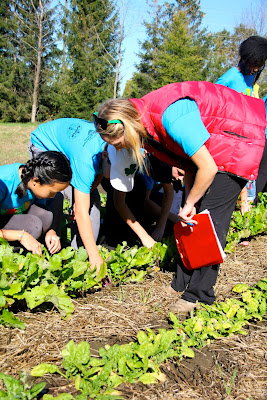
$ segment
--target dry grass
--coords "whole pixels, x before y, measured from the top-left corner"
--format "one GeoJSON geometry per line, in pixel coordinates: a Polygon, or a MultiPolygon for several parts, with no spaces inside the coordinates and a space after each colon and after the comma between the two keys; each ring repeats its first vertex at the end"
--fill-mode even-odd
{"type": "MultiPolygon", "coordinates": [[[[77,343],[83,340],[90,342],[93,355],[97,356],[99,348],[106,344],[125,343],[135,340],[137,332],[148,327],[154,330],[160,327],[168,328],[168,314],[169,306],[178,296],[165,297],[163,289],[172,280],[172,273],[158,272],[154,277],[137,284],[129,284],[115,288],[106,288],[98,292],[87,294],[84,298],[75,300],[75,310],[69,321],[63,321],[55,310],[47,310],[35,312],[21,311],[18,316],[27,323],[26,331],[12,330],[0,326],[0,370],[17,377],[20,370],[24,369],[28,371],[41,362],[52,362],[61,365],[61,351],[71,338],[77,343]]],[[[251,324],[248,336],[234,336],[216,341],[205,349],[196,352],[195,359],[185,361],[179,365],[174,361],[166,363],[160,367],[167,376],[167,380],[159,385],[146,386],[139,383],[132,385],[122,385],[121,390],[126,400],[234,400],[263,400],[267,399],[266,324],[263,322],[258,324],[251,324]],[[230,383],[236,368],[236,376],[231,387],[230,383]]],[[[240,282],[252,285],[266,276],[266,250],[267,236],[260,236],[253,240],[248,247],[239,246],[234,254],[228,255],[221,269],[216,288],[217,300],[220,301],[231,296],[231,289],[235,284],[240,282]]],[[[73,385],[56,375],[46,378],[50,394],[57,395],[63,392],[76,393],[73,385]]]]}
{"type": "Polygon", "coordinates": [[[28,148],[27,148],[30,137],[31,132],[39,125],[38,123],[34,124],[30,123],[22,124],[24,123],[0,123],[1,152],[0,153],[0,165],[6,164],[10,164],[16,162],[24,162],[29,159],[28,148]]]}

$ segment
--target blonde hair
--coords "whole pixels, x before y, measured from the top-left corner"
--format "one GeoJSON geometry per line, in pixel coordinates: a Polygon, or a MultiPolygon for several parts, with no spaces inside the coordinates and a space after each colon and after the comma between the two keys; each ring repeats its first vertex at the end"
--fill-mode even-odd
{"type": "Polygon", "coordinates": [[[99,134],[105,138],[105,136],[109,136],[111,138],[118,138],[124,135],[125,140],[127,144],[132,151],[133,157],[135,161],[138,165],[141,171],[145,170],[144,158],[141,152],[141,147],[143,147],[143,139],[148,136],[146,130],[144,127],[139,113],[132,103],[127,99],[120,98],[122,99],[112,99],[108,100],[99,108],[98,117],[107,120],[119,120],[123,122],[114,124],[115,123],[108,124],[106,130],[103,130],[98,123],[96,129],[99,134]]]}

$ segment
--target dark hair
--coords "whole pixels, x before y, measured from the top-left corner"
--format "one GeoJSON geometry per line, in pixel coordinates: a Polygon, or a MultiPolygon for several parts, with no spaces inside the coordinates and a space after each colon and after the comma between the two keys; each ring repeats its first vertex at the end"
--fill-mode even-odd
{"type": "MultiPolygon", "coordinates": [[[[240,58],[239,65],[241,73],[245,76],[248,72],[248,67],[249,65],[253,66],[258,67],[264,66],[267,58],[267,39],[259,36],[251,36],[245,40],[240,44],[239,49],[239,54],[240,58]]],[[[255,73],[254,83],[257,81],[262,71],[257,71],[259,72],[255,73]]]]}
{"type": "Polygon", "coordinates": [[[28,161],[23,167],[21,177],[21,182],[18,186],[15,193],[21,198],[26,195],[28,182],[33,178],[38,178],[41,185],[46,184],[51,184],[55,182],[65,183],[70,181],[72,177],[72,173],[69,161],[63,153],[55,151],[47,151],[39,154],[34,158],[28,161]]]}

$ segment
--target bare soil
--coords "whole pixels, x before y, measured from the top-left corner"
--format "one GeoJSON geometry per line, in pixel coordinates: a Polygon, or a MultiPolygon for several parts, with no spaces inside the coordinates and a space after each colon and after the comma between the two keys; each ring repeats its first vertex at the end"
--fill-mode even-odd
{"type": "MultiPolygon", "coordinates": [[[[143,283],[104,288],[100,291],[88,294],[83,298],[74,300],[75,311],[68,321],[62,320],[56,310],[20,311],[17,315],[27,324],[25,331],[0,327],[0,371],[16,377],[21,370],[29,371],[36,365],[43,362],[52,362],[61,367],[61,351],[69,340],[73,339],[76,343],[85,340],[91,344],[92,354],[98,355],[98,349],[106,344],[125,343],[135,340],[138,331],[148,328],[156,330],[160,327],[168,328],[168,314],[170,304],[180,297],[176,295],[167,297],[164,293],[164,288],[172,281],[173,272],[157,272],[154,277],[146,279],[143,283]]],[[[267,399],[266,320],[260,323],[253,321],[247,328],[248,334],[235,336],[217,340],[202,350],[195,350],[195,359],[186,359],[182,362],[172,360],[161,365],[161,369],[167,376],[166,382],[156,385],[144,385],[140,383],[119,386],[125,400],[233,400],[263,400],[267,399]]],[[[235,253],[228,255],[221,268],[216,287],[217,300],[222,301],[231,295],[231,288],[238,283],[255,284],[266,275],[266,253],[267,235],[262,235],[250,241],[248,246],[239,245],[235,253]]],[[[73,385],[54,374],[46,378],[47,383],[48,393],[55,396],[63,392],[77,394],[73,385]]]]}

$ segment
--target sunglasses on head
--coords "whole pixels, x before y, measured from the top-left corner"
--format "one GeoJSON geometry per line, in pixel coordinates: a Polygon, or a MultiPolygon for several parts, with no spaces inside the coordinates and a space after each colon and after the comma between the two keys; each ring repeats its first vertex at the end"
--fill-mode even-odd
{"type": "Polygon", "coordinates": [[[117,124],[118,123],[122,123],[122,121],[120,120],[108,120],[98,117],[98,112],[94,112],[93,115],[93,120],[95,127],[98,125],[102,128],[101,129],[105,130],[107,129],[107,125],[111,123],[117,124]]]}

